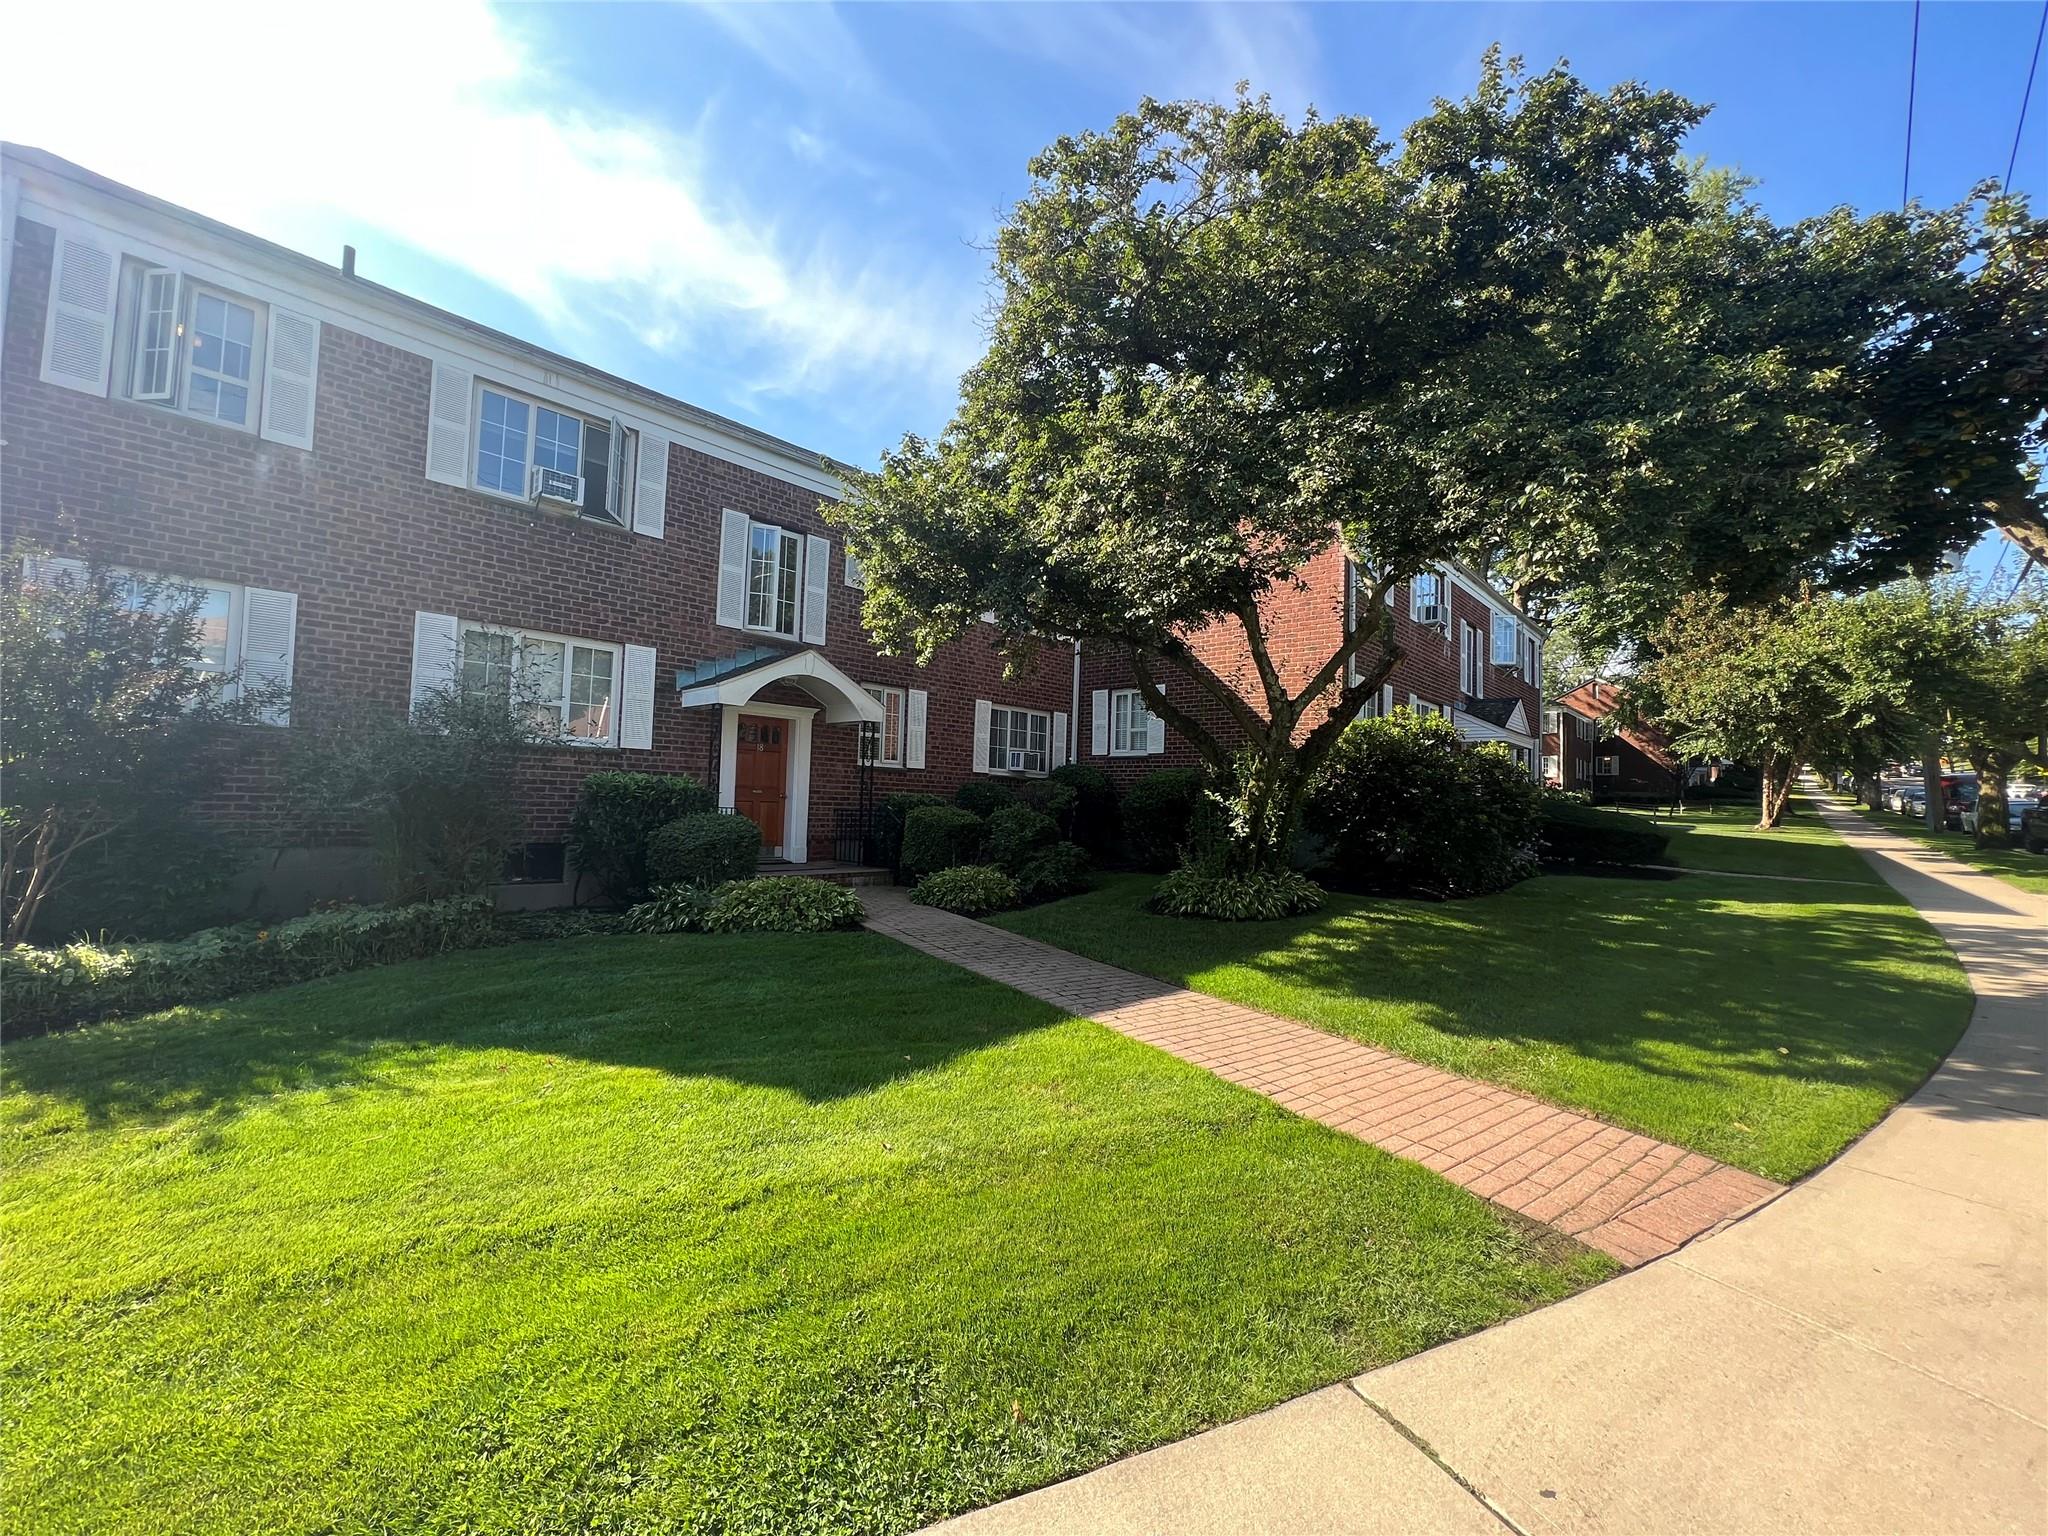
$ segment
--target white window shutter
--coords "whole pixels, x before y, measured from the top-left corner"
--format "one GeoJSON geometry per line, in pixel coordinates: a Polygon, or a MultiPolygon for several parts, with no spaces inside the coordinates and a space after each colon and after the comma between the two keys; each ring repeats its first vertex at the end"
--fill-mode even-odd
{"type": "Polygon", "coordinates": [[[459,657],[459,626],[456,616],[417,611],[415,618],[411,696],[414,706],[436,691],[452,689],[457,681],[459,657]]]}
{"type": "Polygon", "coordinates": [[[669,439],[658,433],[643,431],[640,435],[636,466],[632,526],[633,532],[659,540],[665,536],[665,510],[668,491],[669,439]]]}
{"type": "MultiPolygon", "coordinates": [[[[43,382],[103,397],[108,393],[114,333],[116,286],[120,264],[114,253],[90,241],[62,234],[57,238],[52,269],[40,377],[43,382]]],[[[8,229],[3,236],[12,241],[14,231],[8,229]]]]}
{"type": "Polygon", "coordinates": [[[715,622],[724,627],[743,628],[746,608],[746,567],[749,533],[749,520],[745,514],[728,508],[722,514],[715,611],[715,622]]]}
{"type": "MultiPolygon", "coordinates": [[[[295,594],[251,587],[244,590],[241,644],[241,673],[244,687],[266,689],[292,686],[297,599],[295,594]]],[[[290,724],[290,699],[286,696],[264,707],[258,717],[264,723],[278,725],[290,724]]]]}
{"type": "Polygon", "coordinates": [[[1390,716],[1395,708],[1395,689],[1389,684],[1382,687],[1382,717],[1390,716]]]}
{"type": "Polygon", "coordinates": [[[1051,766],[1065,765],[1069,760],[1068,743],[1068,733],[1069,717],[1065,712],[1053,712],[1052,721],[1051,766]]]}
{"type": "Polygon", "coordinates": [[[816,645],[825,643],[829,589],[830,541],[820,536],[808,536],[805,566],[802,636],[804,643],[816,645]]]}
{"type": "Polygon", "coordinates": [[[439,483],[466,487],[470,482],[470,414],[474,375],[459,366],[437,360],[433,362],[429,410],[426,479],[439,483]]]}
{"type": "Polygon", "coordinates": [[[318,319],[275,307],[270,312],[260,435],[269,440],[308,450],[312,447],[321,326],[318,319]]]}
{"type": "Polygon", "coordinates": [[[620,719],[620,746],[626,749],[647,750],[653,747],[653,722],[656,672],[656,648],[629,644],[624,646],[620,719]]]}
{"type": "Polygon", "coordinates": [[[1091,754],[1096,757],[1107,757],[1110,752],[1110,695],[1108,690],[1092,690],[1091,695],[1091,754]]]}
{"type": "MultiPolygon", "coordinates": [[[[1166,747],[1164,722],[1159,716],[1150,712],[1148,707],[1149,732],[1147,750],[1148,755],[1159,755],[1164,753],[1166,747]]],[[[1156,685],[1162,695],[1166,691],[1164,681],[1156,685]]]]}
{"type": "Polygon", "coordinates": [[[976,699],[974,710],[974,735],[972,757],[972,772],[989,773],[988,747],[991,718],[991,704],[988,700],[976,699]]]}
{"type": "Polygon", "coordinates": [[[928,696],[925,690],[911,689],[906,693],[904,762],[907,769],[923,769],[926,765],[926,747],[928,696]]]}

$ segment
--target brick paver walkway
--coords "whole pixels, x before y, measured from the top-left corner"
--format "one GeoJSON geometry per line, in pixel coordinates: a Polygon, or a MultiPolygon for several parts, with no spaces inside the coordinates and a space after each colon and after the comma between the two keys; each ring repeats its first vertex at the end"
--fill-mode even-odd
{"type": "Polygon", "coordinates": [[[1498,1205],[1560,1230],[1632,1267],[1665,1254],[1776,1197],[1783,1187],[1689,1151],[1493,1085],[1474,1081],[1291,1021],[1109,966],[979,922],[911,904],[903,891],[894,887],[865,890],[869,928],[1132,1037],[1264,1094],[1284,1107],[1426,1166],[1498,1205]]]}

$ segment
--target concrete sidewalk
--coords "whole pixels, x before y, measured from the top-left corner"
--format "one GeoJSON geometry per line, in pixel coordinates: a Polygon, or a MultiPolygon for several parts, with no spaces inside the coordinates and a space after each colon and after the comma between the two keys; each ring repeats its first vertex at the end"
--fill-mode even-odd
{"type": "Polygon", "coordinates": [[[2048,903],[1871,825],[1851,812],[1824,808],[1820,814],[1922,912],[1959,954],[1980,997],[1969,1030],[1931,1081],[1839,1160],[1746,1220],[1581,1296],[1243,1421],[947,1523],[956,1536],[1020,1532],[1774,1532],[2037,1533],[2048,1531],[2048,1089],[2042,1076],[2048,1028],[2048,903]]]}

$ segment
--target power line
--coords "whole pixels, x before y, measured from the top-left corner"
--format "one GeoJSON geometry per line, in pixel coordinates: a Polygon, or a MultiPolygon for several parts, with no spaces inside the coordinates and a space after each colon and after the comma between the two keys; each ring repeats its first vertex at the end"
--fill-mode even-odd
{"type": "Polygon", "coordinates": [[[2006,190],[2010,191],[2035,76],[2042,50],[2043,35],[2048,32],[2048,0],[2044,0],[2041,19],[2037,27],[2037,35],[2024,91],[2004,185],[2006,190]]]}
{"type": "Polygon", "coordinates": [[[1909,84],[1906,123],[1904,167],[1902,178],[1901,211],[1908,205],[1916,86],[1917,82],[1917,50],[1921,8],[1920,0],[1915,0],[1909,70],[1909,84]]]}

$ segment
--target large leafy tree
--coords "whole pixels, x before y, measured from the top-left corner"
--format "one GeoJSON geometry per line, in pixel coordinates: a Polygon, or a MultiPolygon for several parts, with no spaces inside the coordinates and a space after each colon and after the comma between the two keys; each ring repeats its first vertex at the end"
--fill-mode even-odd
{"type": "Polygon", "coordinates": [[[1762,779],[1761,829],[1780,825],[1794,774],[1802,764],[1849,766],[1887,755],[1911,739],[1916,727],[1908,662],[1925,641],[1902,608],[1810,595],[1737,609],[1717,594],[1699,593],[1683,599],[1653,639],[1656,655],[1633,684],[1638,693],[1653,700],[1678,752],[1687,757],[1722,757],[1758,765],[1762,779]]]}
{"type": "Polygon", "coordinates": [[[1104,131],[1061,139],[1031,162],[1032,186],[998,234],[990,343],[941,439],[907,438],[831,512],[867,573],[866,621],[883,644],[925,655],[986,614],[1010,637],[1073,637],[1128,647],[1141,693],[1232,785],[1238,849],[1254,864],[1282,857],[1306,783],[1344,725],[1400,659],[1382,599],[1393,586],[1450,557],[1485,565],[1539,601],[1592,582],[1639,628],[1689,586],[1788,567],[1855,540],[1867,510],[1868,415],[1833,405],[1843,324],[1799,312],[1832,301],[1812,243],[1787,239],[1679,155],[1701,108],[1633,85],[1594,94],[1561,68],[1528,78],[1490,53],[1475,93],[1412,124],[1397,148],[1359,117],[1288,123],[1264,102],[1145,104],[1104,131]],[[1357,565],[1359,624],[1307,668],[1282,666],[1266,603],[1336,545],[1357,565]],[[1252,682],[1241,689],[1194,661],[1188,637],[1219,624],[1244,644],[1252,682]],[[1187,671],[1213,709],[1159,689],[1164,664],[1187,671]],[[1756,487],[1782,481],[1807,488],[1795,518],[1756,487]],[[1728,316],[1722,290],[1755,281],[1767,297],[1728,316]],[[1773,355],[1764,342],[1785,328],[1822,337],[1773,355]]]}

